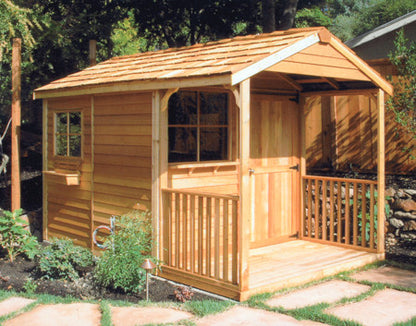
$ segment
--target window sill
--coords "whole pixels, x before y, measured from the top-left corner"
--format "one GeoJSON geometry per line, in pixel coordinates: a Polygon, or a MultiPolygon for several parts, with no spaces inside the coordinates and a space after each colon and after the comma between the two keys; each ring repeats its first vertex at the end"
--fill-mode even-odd
{"type": "Polygon", "coordinates": [[[199,169],[208,168],[212,169],[213,173],[217,173],[219,169],[223,167],[229,167],[236,166],[240,163],[237,161],[210,161],[208,162],[199,162],[177,163],[169,163],[169,169],[186,170],[188,170],[188,174],[192,174],[195,169],[199,169]]]}
{"type": "Polygon", "coordinates": [[[53,171],[43,171],[43,174],[46,175],[51,176],[56,182],[70,186],[80,185],[80,173],[64,173],[53,171]]]}

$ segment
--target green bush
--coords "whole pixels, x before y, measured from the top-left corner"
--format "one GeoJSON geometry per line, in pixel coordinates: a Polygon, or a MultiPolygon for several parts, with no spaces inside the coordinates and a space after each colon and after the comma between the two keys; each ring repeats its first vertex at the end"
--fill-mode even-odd
{"type": "Polygon", "coordinates": [[[146,276],[145,271],[140,267],[146,258],[151,258],[150,254],[152,246],[150,215],[143,212],[136,211],[117,218],[115,233],[109,237],[107,245],[109,249],[105,251],[97,263],[95,271],[95,279],[98,284],[107,288],[121,290],[125,292],[140,292],[145,284],[146,276]]]}
{"type": "Polygon", "coordinates": [[[70,239],[53,239],[50,245],[44,246],[36,258],[36,264],[35,271],[45,279],[62,279],[73,280],[79,278],[81,270],[93,266],[94,262],[92,253],[88,249],[75,245],[70,239]]]}
{"type": "Polygon", "coordinates": [[[25,221],[20,218],[23,210],[19,209],[12,212],[8,211],[3,211],[0,215],[0,246],[5,249],[10,262],[13,262],[18,255],[25,254],[29,259],[33,259],[38,251],[38,242],[36,237],[32,236],[29,230],[25,229],[25,221]]]}

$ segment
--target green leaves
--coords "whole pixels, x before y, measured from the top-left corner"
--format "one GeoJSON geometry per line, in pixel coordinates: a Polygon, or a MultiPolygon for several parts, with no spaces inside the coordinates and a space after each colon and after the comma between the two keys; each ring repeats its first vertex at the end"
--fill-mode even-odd
{"type": "Polygon", "coordinates": [[[79,278],[81,269],[93,266],[93,255],[88,249],[75,245],[70,239],[53,239],[50,245],[43,247],[39,254],[37,255],[36,260],[37,264],[35,268],[37,273],[46,279],[62,279],[73,280],[79,278]]]}
{"type": "MultiPolygon", "coordinates": [[[[125,292],[138,292],[143,289],[145,282],[146,272],[140,267],[146,258],[151,258],[151,253],[152,245],[150,215],[145,213],[136,212],[119,217],[116,221],[116,229],[115,234],[110,237],[108,248],[113,248],[114,243],[114,250],[109,249],[103,253],[97,264],[95,271],[95,277],[98,284],[105,287],[115,289],[120,289],[125,292]]],[[[156,260],[152,259],[153,263],[156,260]]]]}
{"type": "Polygon", "coordinates": [[[38,243],[36,238],[31,235],[30,231],[26,229],[26,225],[24,220],[19,217],[22,215],[22,210],[20,209],[13,212],[7,211],[3,211],[0,217],[0,246],[6,250],[10,262],[13,262],[18,255],[25,254],[28,258],[33,259],[38,249],[38,243]]]}

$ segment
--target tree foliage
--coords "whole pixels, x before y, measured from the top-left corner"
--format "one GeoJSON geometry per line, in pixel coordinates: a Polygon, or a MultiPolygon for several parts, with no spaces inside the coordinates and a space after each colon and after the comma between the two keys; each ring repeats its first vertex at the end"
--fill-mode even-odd
{"type": "Polygon", "coordinates": [[[396,121],[403,126],[405,130],[416,138],[416,42],[410,42],[404,35],[403,29],[398,34],[398,35],[395,41],[395,48],[389,57],[392,63],[397,70],[398,74],[397,80],[393,80],[394,92],[394,96],[390,97],[387,102],[387,109],[393,110],[396,121]]]}

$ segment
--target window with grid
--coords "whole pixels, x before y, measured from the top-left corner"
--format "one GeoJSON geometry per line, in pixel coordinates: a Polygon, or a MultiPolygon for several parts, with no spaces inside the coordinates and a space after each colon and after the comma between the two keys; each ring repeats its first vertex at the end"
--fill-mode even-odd
{"type": "Polygon", "coordinates": [[[54,151],[55,155],[59,156],[68,157],[81,157],[81,112],[75,112],[61,112],[55,113],[55,146],[54,151]]]}
{"type": "Polygon", "coordinates": [[[169,137],[169,162],[200,162],[205,161],[228,160],[228,152],[229,124],[228,120],[229,102],[229,98],[228,93],[181,91],[172,95],[169,101],[168,111],[169,137]]]}

